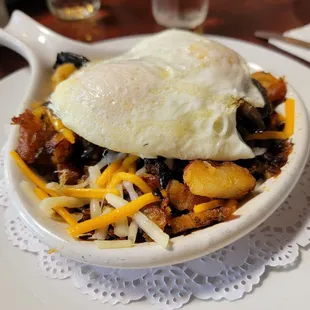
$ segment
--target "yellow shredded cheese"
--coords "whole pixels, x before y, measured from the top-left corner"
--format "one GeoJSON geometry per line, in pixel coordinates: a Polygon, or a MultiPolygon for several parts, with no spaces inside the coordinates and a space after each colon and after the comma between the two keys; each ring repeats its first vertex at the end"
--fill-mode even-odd
{"type": "Polygon", "coordinates": [[[290,98],[286,100],[285,107],[285,112],[286,118],[285,127],[284,131],[285,131],[288,137],[292,136],[294,132],[295,120],[295,101],[292,99],[290,98]]]}
{"type": "Polygon", "coordinates": [[[36,109],[42,106],[44,102],[42,101],[33,101],[30,106],[32,110],[33,109],[36,109]]]}
{"type": "Polygon", "coordinates": [[[128,173],[135,174],[136,172],[136,163],[135,162],[131,164],[128,170],[128,173]]]}
{"type": "MultiPolygon", "coordinates": [[[[74,225],[78,223],[74,217],[68,212],[68,210],[63,207],[60,206],[53,209],[63,218],[63,220],[66,222],[70,225],[74,225]]],[[[34,190],[35,193],[40,200],[50,197],[47,193],[40,188],[38,187],[37,186],[34,190]]]]}
{"type": "Polygon", "coordinates": [[[247,140],[260,140],[275,139],[284,140],[288,138],[286,133],[285,132],[271,131],[265,131],[265,132],[253,134],[251,134],[247,136],[247,140]]]}
{"type": "Polygon", "coordinates": [[[75,137],[72,131],[65,127],[61,120],[53,115],[49,109],[47,109],[47,113],[50,120],[56,131],[60,133],[72,144],[76,143],[75,142],[75,137]]]}
{"type": "Polygon", "coordinates": [[[18,154],[17,152],[12,150],[10,153],[11,156],[14,160],[18,166],[21,170],[23,174],[27,177],[35,184],[40,188],[51,196],[56,197],[54,196],[58,196],[56,192],[47,188],[46,185],[46,183],[31,170],[18,154]]]}
{"type": "Polygon", "coordinates": [[[42,107],[35,108],[32,112],[36,118],[40,120],[43,115],[45,115],[46,111],[46,107],[44,106],[40,106],[42,107]]]}
{"type": "Polygon", "coordinates": [[[66,63],[61,65],[55,70],[55,71],[51,79],[55,87],[56,85],[65,80],[75,71],[76,71],[76,67],[72,64],[70,63],[66,63]]]}
{"type": "Polygon", "coordinates": [[[108,188],[114,188],[118,185],[123,181],[128,181],[132,183],[138,187],[143,193],[148,193],[152,191],[152,190],[142,178],[134,174],[122,172],[117,172],[113,177],[111,181],[108,185],[108,188]]]}
{"type": "Polygon", "coordinates": [[[101,216],[82,222],[67,229],[70,235],[76,237],[84,233],[107,226],[120,220],[131,216],[139,211],[140,209],[149,204],[155,202],[159,200],[159,198],[150,193],[147,194],[143,195],[136,199],[130,202],[124,206],[118,209],[116,209],[111,212],[101,216]]]}
{"type": "Polygon", "coordinates": [[[34,191],[37,196],[40,200],[42,200],[46,198],[50,197],[47,193],[40,188],[39,187],[35,187],[37,188],[34,188],[34,191]]]}
{"type": "Polygon", "coordinates": [[[65,194],[63,195],[80,198],[100,199],[104,198],[107,193],[111,193],[117,195],[119,194],[118,190],[114,188],[105,189],[101,188],[73,188],[67,187],[62,189],[62,192],[65,194]]]}
{"type": "Polygon", "coordinates": [[[207,210],[213,209],[217,207],[225,205],[224,204],[224,200],[220,199],[216,199],[218,200],[213,200],[209,202],[199,204],[194,206],[194,211],[195,213],[199,213],[203,212],[207,210]]]}
{"type": "Polygon", "coordinates": [[[282,114],[278,113],[277,116],[278,123],[279,122],[285,122],[285,118],[282,114]]]}
{"type": "Polygon", "coordinates": [[[102,187],[106,187],[112,178],[113,174],[119,169],[122,163],[122,160],[117,160],[109,165],[102,173],[98,178],[96,181],[97,185],[101,186],[102,187]]]}
{"type": "Polygon", "coordinates": [[[288,139],[292,136],[294,132],[295,118],[295,101],[290,98],[286,100],[285,105],[285,127],[284,131],[280,132],[281,131],[267,131],[260,133],[255,134],[251,134],[247,136],[247,140],[258,140],[275,139],[284,140],[288,139]]]}
{"type": "Polygon", "coordinates": [[[55,207],[54,210],[67,222],[70,226],[77,225],[78,223],[76,219],[69,213],[67,209],[61,206],[57,207],[55,207]]]}
{"type": "Polygon", "coordinates": [[[125,158],[121,165],[121,167],[116,171],[119,172],[128,172],[128,171],[132,164],[133,165],[139,158],[139,157],[135,155],[129,155],[129,156],[125,158]]]}

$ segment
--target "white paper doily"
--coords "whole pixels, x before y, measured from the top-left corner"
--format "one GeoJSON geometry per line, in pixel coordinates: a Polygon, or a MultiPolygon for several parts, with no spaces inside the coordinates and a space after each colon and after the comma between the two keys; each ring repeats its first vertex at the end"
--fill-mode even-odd
{"type": "MultiPolygon", "coordinates": [[[[248,235],[227,247],[196,260],[177,265],[153,269],[131,270],[110,269],[101,267],[90,266],[67,259],[58,253],[48,254],[48,247],[36,238],[20,219],[19,215],[11,205],[6,191],[5,180],[0,180],[0,206],[6,208],[4,220],[5,229],[10,241],[22,250],[36,254],[38,269],[45,276],[57,279],[71,278],[82,294],[89,295],[91,299],[110,304],[120,303],[124,304],[143,298],[163,309],[176,309],[187,303],[192,296],[203,300],[210,299],[218,300],[223,298],[229,300],[236,300],[252,290],[254,285],[260,282],[260,278],[267,266],[276,267],[284,267],[294,263],[299,254],[299,246],[303,247],[310,244],[310,161],[306,167],[301,179],[288,198],[269,219],[248,235]]],[[[0,173],[3,178],[3,154],[0,154],[0,173]]]]}

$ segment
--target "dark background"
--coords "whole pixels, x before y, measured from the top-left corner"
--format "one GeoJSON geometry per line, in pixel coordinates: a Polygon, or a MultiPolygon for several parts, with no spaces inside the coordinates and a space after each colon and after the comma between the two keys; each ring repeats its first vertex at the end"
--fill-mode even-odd
{"type": "MultiPolygon", "coordinates": [[[[102,7],[99,13],[95,16],[82,21],[72,22],[61,21],[49,13],[45,0],[9,0],[7,2],[9,13],[16,9],[21,10],[42,24],[56,32],[80,41],[92,42],[109,38],[144,33],[151,33],[163,29],[155,23],[151,10],[151,0],[102,0],[102,7]]],[[[210,0],[210,8],[208,17],[203,25],[204,33],[222,35],[241,39],[263,45],[268,46],[267,42],[255,38],[253,34],[255,30],[267,30],[281,32],[310,23],[310,0],[210,0]]],[[[28,64],[21,57],[3,47],[0,47],[0,78],[28,64]]]]}

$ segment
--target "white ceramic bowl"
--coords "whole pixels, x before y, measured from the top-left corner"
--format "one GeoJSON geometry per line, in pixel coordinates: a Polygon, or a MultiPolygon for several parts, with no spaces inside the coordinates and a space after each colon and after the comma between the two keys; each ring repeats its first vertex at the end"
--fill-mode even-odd
{"type": "MultiPolygon", "coordinates": [[[[235,220],[215,225],[184,236],[171,239],[171,248],[166,250],[153,243],[140,244],[132,248],[99,250],[93,243],[73,240],[66,232],[66,225],[52,220],[43,215],[37,206],[32,205],[19,189],[19,182],[24,179],[15,163],[6,155],[5,171],[10,189],[11,198],[22,217],[38,238],[56,250],[73,259],[90,264],[101,265],[107,267],[130,268],[137,268],[154,267],[178,263],[196,258],[214,251],[225,246],[250,232],[268,217],[285,199],[296,183],[307,160],[309,147],[309,127],[307,111],[302,101],[296,92],[289,86],[289,96],[296,100],[296,113],[295,132],[293,137],[294,149],[282,173],[275,179],[268,180],[260,189],[261,193],[243,205],[235,214],[240,216],[235,220]]],[[[21,54],[28,60],[31,68],[31,77],[29,89],[20,107],[20,113],[24,110],[32,99],[44,98],[50,91],[49,83],[51,74],[51,68],[55,60],[57,52],[68,51],[83,55],[89,58],[105,58],[119,54],[127,50],[143,37],[132,37],[110,40],[96,44],[87,44],[79,43],[56,34],[38,24],[21,12],[15,12],[9,24],[4,30],[0,30],[0,42],[21,54]]],[[[212,38],[234,49],[242,55],[254,70],[264,69],[278,75],[285,75],[289,77],[291,72],[305,69],[302,65],[279,54],[251,44],[231,39],[213,36],[212,38]]],[[[13,127],[9,140],[9,150],[15,148],[18,135],[18,127],[13,127]]],[[[288,79],[288,83],[297,83],[292,81],[288,79]]],[[[301,79],[298,83],[304,83],[301,79]]]]}

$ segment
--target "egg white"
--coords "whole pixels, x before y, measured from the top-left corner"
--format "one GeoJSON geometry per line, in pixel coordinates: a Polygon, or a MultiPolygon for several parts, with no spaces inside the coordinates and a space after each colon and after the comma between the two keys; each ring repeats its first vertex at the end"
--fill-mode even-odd
{"type": "Polygon", "coordinates": [[[189,32],[178,30],[167,30],[142,41],[124,55],[111,59],[89,64],[58,85],[51,96],[52,108],[66,126],[90,142],[115,151],[134,154],[147,158],[162,156],[169,158],[190,159],[234,160],[254,157],[253,151],[241,140],[236,128],[237,99],[244,98],[255,107],[262,107],[264,103],[262,96],[252,83],[246,62],[235,52],[218,43],[189,32]]]}

